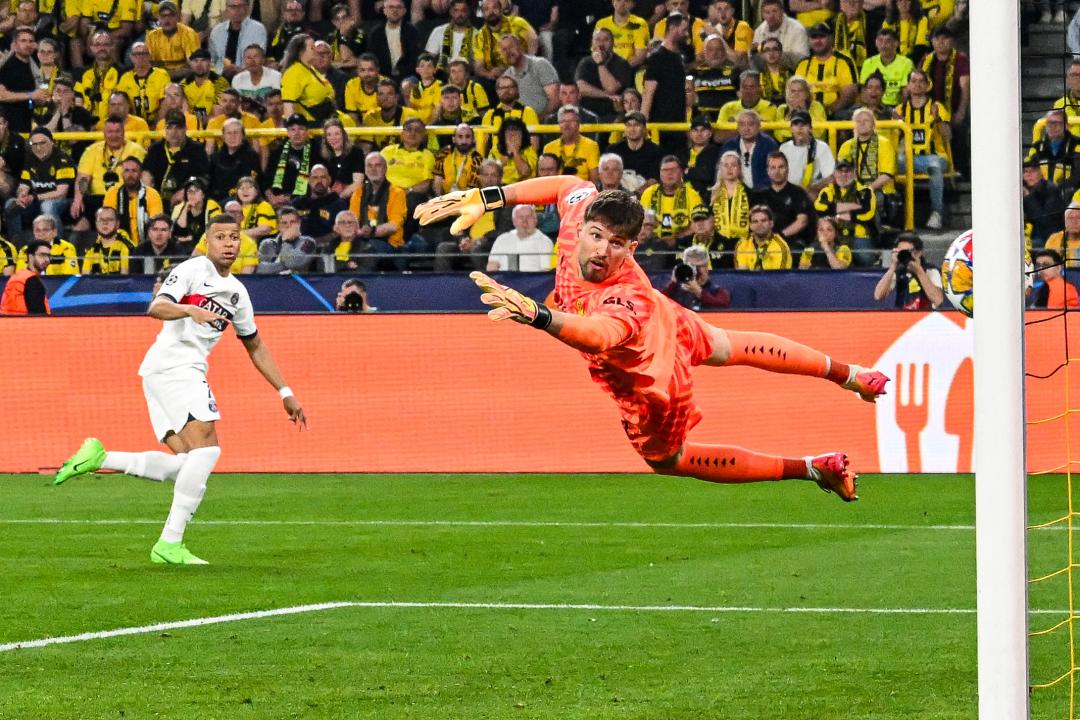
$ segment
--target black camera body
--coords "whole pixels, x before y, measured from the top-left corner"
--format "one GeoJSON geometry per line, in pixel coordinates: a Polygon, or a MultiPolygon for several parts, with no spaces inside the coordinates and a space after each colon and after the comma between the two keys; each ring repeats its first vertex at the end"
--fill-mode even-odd
{"type": "Polygon", "coordinates": [[[898,252],[897,257],[897,261],[898,265],[905,267],[914,260],[912,251],[908,249],[903,249],[898,252]]]}
{"type": "Polygon", "coordinates": [[[342,312],[358,313],[363,312],[364,301],[362,295],[357,291],[345,293],[342,305],[342,312]]]}
{"type": "Polygon", "coordinates": [[[695,278],[696,274],[695,269],[688,264],[680,262],[676,264],[673,271],[673,275],[676,282],[682,284],[690,282],[695,278]]]}

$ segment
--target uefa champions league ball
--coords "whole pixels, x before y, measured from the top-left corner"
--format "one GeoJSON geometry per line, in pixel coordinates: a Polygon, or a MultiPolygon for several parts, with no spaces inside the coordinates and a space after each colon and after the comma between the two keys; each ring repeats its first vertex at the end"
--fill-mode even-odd
{"type": "Polygon", "coordinates": [[[968,317],[973,317],[973,232],[968,230],[953,240],[947,251],[941,268],[942,282],[945,295],[955,308],[968,317]]]}

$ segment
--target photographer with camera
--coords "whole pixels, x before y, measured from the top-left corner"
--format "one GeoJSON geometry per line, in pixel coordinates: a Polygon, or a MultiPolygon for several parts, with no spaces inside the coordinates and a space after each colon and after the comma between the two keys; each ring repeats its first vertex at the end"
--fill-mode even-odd
{"type": "Polygon", "coordinates": [[[709,269],[709,250],[701,245],[692,245],[683,252],[682,261],[675,266],[672,272],[672,278],[662,292],[683,306],[694,311],[711,310],[729,307],[731,300],[729,291],[716,285],[710,281],[709,269]]]}
{"type": "Polygon", "coordinates": [[[377,311],[376,307],[369,305],[367,289],[364,283],[358,279],[352,278],[344,281],[335,301],[335,308],[336,312],[357,313],[372,313],[377,311]]]}
{"type": "Polygon", "coordinates": [[[895,308],[907,310],[925,310],[938,308],[944,300],[944,295],[941,275],[939,270],[928,265],[923,256],[923,242],[915,233],[901,233],[896,239],[891,255],[890,265],[875,287],[874,292],[874,299],[880,302],[895,290],[895,308]]]}

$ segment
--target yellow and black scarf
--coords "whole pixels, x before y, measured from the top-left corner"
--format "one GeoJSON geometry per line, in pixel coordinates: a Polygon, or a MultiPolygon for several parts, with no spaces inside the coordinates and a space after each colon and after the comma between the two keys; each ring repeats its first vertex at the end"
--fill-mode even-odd
{"type": "Polygon", "coordinates": [[[721,180],[714,194],[712,205],[713,213],[716,219],[717,231],[722,235],[729,238],[741,238],[746,236],[749,226],[750,201],[746,186],[739,181],[734,192],[729,197],[725,183],[721,180]]]}
{"type": "MultiPolygon", "coordinates": [[[[950,51],[948,58],[944,61],[945,65],[944,84],[936,93],[941,100],[947,103],[951,113],[955,108],[955,91],[954,82],[958,53],[955,48],[950,51]]],[[[930,52],[922,61],[922,69],[933,82],[934,76],[933,67],[938,61],[935,53],[930,52]]]]}

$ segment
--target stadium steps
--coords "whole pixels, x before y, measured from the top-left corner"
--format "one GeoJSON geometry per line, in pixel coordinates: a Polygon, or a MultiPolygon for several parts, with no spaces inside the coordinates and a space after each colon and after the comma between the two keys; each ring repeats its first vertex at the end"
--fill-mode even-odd
{"type": "Polygon", "coordinates": [[[1052,106],[1053,102],[1064,94],[1066,72],[1071,59],[1065,48],[1065,25],[1035,23],[1028,26],[1028,45],[1022,49],[1021,97],[1022,101],[1023,143],[1029,145],[1033,126],[1052,106]]]}

